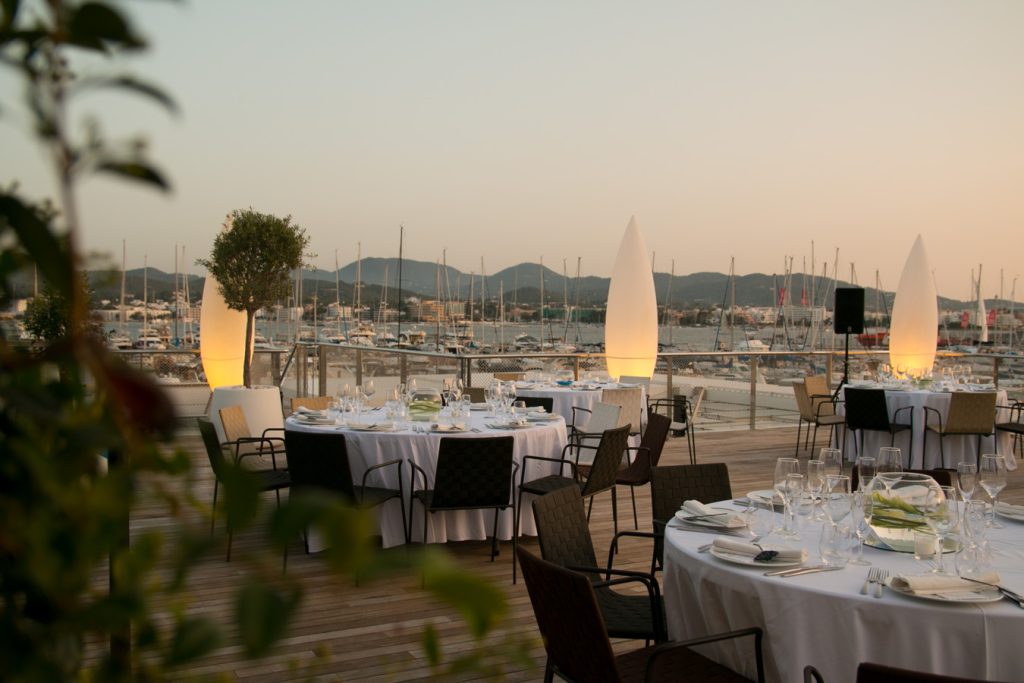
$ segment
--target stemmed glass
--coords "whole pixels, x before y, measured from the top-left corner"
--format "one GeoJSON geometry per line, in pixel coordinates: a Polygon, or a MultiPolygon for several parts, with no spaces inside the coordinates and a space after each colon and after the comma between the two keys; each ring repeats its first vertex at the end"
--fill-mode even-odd
{"type": "Polygon", "coordinates": [[[783,535],[790,534],[791,532],[789,521],[791,510],[787,497],[787,481],[788,475],[799,472],[799,460],[792,458],[779,458],[776,463],[773,486],[775,491],[779,496],[784,504],[783,519],[783,535]]]}
{"type": "Polygon", "coordinates": [[[834,482],[827,494],[826,501],[826,513],[831,524],[837,524],[845,518],[851,511],[850,486],[850,480],[848,475],[840,475],[834,482]]]}
{"type": "Polygon", "coordinates": [[[516,383],[513,381],[504,383],[502,393],[503,400],[506,413],[510,413],[512,404],[515,402],[517,393],[516,390],[516,383]]]}
{"type": "Polygon", "coordinates": [[[1003,456],[992,454],[982,454],[981,459],[981,465],[978,477],[978,482],[991,499],[993,513],[989,525],[993,528],[1006,528],[994,518],[998,495],[1007,485],[1006,463],[1003,456]]]}
{"type": "Polygon", "coordinates": [[[363,392],[368,401],[376,392],[376,388],[373,380],[369,380],[363,387],[363,392]]]}
{"type": "Polygon", "coordinates": [[[863,550],[866,533],[871,521],[872,499],[870,491],[863,489],[852,493],[852,521],[854,525],[853,529],[857,539],[857,550],[856,555],[849,563],[861,566],[870,566],[871,562],[864,559],[863,550]]]}
{"type": "Polygon", "coordinates": [[[876,459],[870,456],[860,456],[857,460],[856,464],[858,476],[858,490],[864,491],[868,490],[877,472],[876,459]]]}
{"type": "Polygon", "coordinates": [[[966,503],[971,500],[977,485],[977,468],[974,463],[960,462],[957,466],[957,488],[963,501],[966,503]]]}
{"type": "Polygon", "coordinates": [[[818,506],[826,479],[825,473],[826,469],[826,464],[820,460],[809,460],[807,464],[806,482],[805,487],[811,498],[811,504],[812,512],[811,519],[814,521],[821,521],[821,514],[818,506]]]}
{"type": "Polygon", "coordinates": [[[502,393],[503,395],[502,382],[499,380],[493,380],[488,386],[486,392],[486,398],[489,408],[489,412],[492,416],[497,414],[498,408],[502,401],[502,393]]]}
{"type": "Polygon", "coordinates": [[[943,557],[946,537],[957,525],[959,510],[954,489],[950,487],[929,488],[924,506],[925,520],[930,530],[934,533],[938,540],[936,552],[935,567],[932,572],[946,574],[943,557]]]}
{"type": "Polygon", "coordinates": [[[786,475],[784,490],[784,500],[785,506],[788,512],[785,516],[783,530],[779,533],[782,537],[800,540],[799,532],[795,525],[795,508],[799,504],[804,491],[805,481],[804,475],[798,472],[795,473],[791,472],[786,475]]]}
{"type": "MultiPolygon", "coordinates": [[[[879,449],[879,454],[876,466],[876,473],[881,474],[885,473],[900,474],[904,471],[900,448],[890,447],[883,447],[879,449]]],[[[891,490],[893,485],[901,479],[898,475],[882,478],[886,488],[887,495],[891,495],[891,490]]]]}

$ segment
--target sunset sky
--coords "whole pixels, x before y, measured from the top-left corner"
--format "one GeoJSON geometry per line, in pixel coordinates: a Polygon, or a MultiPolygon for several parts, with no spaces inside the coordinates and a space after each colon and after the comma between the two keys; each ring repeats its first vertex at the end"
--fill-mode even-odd
{"type": "MultiPolygon", "coordinates": [[[[348,1],[191,0],[183,3],[124,3],[154,47],[144,58],[125,60],[124,67],[165,87],[181,105],[178,118],[126,95],[88,96],[74,110],[75,122],[95,113],[110,138],[141,133],[176,188],[168,197],[99,177],[81,184],[86,247],[120,257],[122,240],[127,240],[129,268],[149,264],[172,271],[175,244],[185,245],[189,264],[207,255],[225,214],[235,207],[290,215],[309,231],[315,264],[332,270],[336,248],[343,265],[353,260],[360,241],[363,256],[397,256],[399,223],[406,226],[406,257],[434,262],[446,248],[448,265],[478,273],[482,256],[487,273],[539,258],[556,270],[582,256],[583,274],[608,276],[629,217],[634,215],[661,272],[727,271],[734,256],[738,273],[782,273],[789,255],[800,272],[814,241],[818,270],[839,251],[840,277],[846,280],[854,263],[860,284],[873,285],[877,268],[884,288],[893,289],[916,235],[922,233],[941,295],[968,299],[971,268],[984,263],[984,295],[1010,294],[1012,280],[1024,272],[1024,2],[984,0],[733,2],[348,1]]],[[[0,183],[18,179],[26,193],[39,196],[53,191],[17,100],[20,86],[6,71],[0,77],[0,183]]]]}

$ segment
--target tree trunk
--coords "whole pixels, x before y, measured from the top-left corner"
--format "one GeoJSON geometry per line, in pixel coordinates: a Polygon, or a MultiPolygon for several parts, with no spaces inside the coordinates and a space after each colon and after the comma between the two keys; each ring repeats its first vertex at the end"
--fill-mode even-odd
{"type": "Polygon", "coordinates": [[[255,311],[246,309],[246,324],[245,347],[243,366],[243,383],[246,388],[252,388],[251,370],[253,347],[253,332],[255,315],[255,311]]]}

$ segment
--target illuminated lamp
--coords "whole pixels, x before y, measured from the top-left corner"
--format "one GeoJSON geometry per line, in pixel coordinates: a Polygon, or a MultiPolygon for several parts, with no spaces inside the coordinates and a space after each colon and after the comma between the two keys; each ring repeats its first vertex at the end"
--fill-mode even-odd
{"type": "Polygon", "coordinates": [[[889,355],[891,368],[902,375],[919,378],[929,375],[933,367],[937,346],[938,310],[937,295],[922,238],[918,235],[904,266],[896,293],[891,317],[889,355]]]}
{"type": "Polygon", "coordinates": [[[610,282],[605,323],[605,352],[608,372],[611,377],[633,376],[638,377],[652,377],[656,362],[658,323],[656,295],[652,270],[646,245],[636,224],[635,218],[631,218],[619,247],[610,282]]]}
{"type": "Polygon", "coordinates": [[[241,385],[243,381],[243,373],[246,327],[246,312],[229,309],[222,295],[220,285],[213,277],[208,275],[205,280],[203,291],[200,319],[200,355],[207,382],[212,391],[218,387],[241,385]]]}

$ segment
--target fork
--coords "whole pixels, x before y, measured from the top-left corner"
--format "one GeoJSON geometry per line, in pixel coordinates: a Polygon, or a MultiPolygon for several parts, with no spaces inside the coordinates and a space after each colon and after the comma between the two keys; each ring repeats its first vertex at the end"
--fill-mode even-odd
{"type": "Polygon", "coordinates": [[[875,582],[876,584],[874,596],[876,598],[881,598],[883,593],[883,587],[889,575],[889,571],[887,570],[879,569],[877,573],[875,582]]]}
{"type": "Polygon", "coordinates": [[[869,570],[866,578],[860,590],[860,595],[867,595],[869,591],[870,585],[876,582],[879,569],[875,567],[869,568],[869,570]]]}

